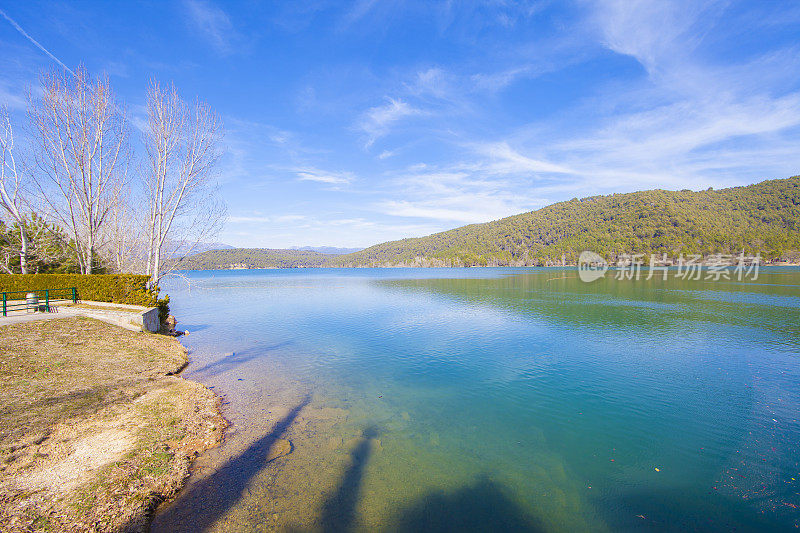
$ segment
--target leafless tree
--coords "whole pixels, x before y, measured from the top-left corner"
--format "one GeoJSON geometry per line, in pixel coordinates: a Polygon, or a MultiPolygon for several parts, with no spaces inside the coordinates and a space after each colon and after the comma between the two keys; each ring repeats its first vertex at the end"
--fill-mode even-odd
{"type": "Polygon", "coordinates": [[[104,249],[101,255],[105,265],[117,272],[124,273],[141,273],[146,271],[146,265],[147,249],[146,236],[142,230],[146,225],[143,220],[143,210],[136,208],[136,199],[131,199],[128,191],[122,191],[121,195],[115,202],[103,232],[105,245],[104,249]]]}
{"type": "Polygon", "coordinates": [[[221,123],[215,112],[206,104],[198,101],[192,106],[183,101],[172,84],[163,87],[157,82],[151,81],[147,94],[148,125],[142,139],[147,153],[146,191],[148,196],[147,235],[148,248],[146,272],[151,276],[151,284],[156,285],[160,278],[175,268],[175,255],[189,255],[199,244],[217,235],[225,218],[226,210],[217,193],[214,168],[220,157],[220,146],[223,132],[221,123]]]}
{"type": "Polygon", "coordinates": [[[0,207],[10,217],[11,221],[19,226],[20,238],[20,245],[17,252],[19,256],[21,273],[28,274],[27,263],[29,248],[29,239],[25,223],[25,200],[22,189],[22,176],[17,167],[14,151],[14,136],[8,109],[4,106],[0,111],[0,207]]]}
{"type": "Polygon", "coordinates": [[[124,111],[116,104],[107,75],[94,79],[89,76],[85,68],[81,67],[74,72],[53,71],[41,74],[41,98],[29,97],[29,118],[36,137],[36,171],[33,180],[49,213],[72,237],[82,272],[89,275],[92,271],[97,251],[102,247],[102,230],[124,184],[128,152],[127,127],[124,111]]]}

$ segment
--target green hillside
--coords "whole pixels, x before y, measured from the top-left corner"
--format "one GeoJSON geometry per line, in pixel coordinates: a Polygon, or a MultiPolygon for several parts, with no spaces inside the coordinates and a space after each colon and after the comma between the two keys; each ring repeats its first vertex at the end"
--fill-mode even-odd
{"type": "Polygon", "coordinates": [[[574,263],[582,250],[593,250],[610,259],[621,253],[666,253],[673,258],[679,254],[748,253],[761,252],[766,259],[785,258],[800,249],[800,175],[789,179],[771,180],[748,186],[695,192],[690,190],[676,191],[657,190],[584,198],[557,203],[541,209],[487,223],[470,225],[420,238],[412,238],[380,244],[355,253],[331,258],[325,266],[401,266],[544,265],[560,262],[563,254],[569,263],[574,263]]]}
{"type": "Polygon", "coordinates": [[[181,259],[178,269],[221,269],[243,266],[255,268],[402,266],[538,266],[560,263],[563,255],[568,264],[574,264],[581,251],[592,250],[612,260],[620,253],[665,253],[674,258],[680,254],[745,253],[749,255],[759,252],[766,259],[789,259],[796,262],[800,256],[800,176],[791,178],[765,181],[754,185],[717,190],[693,191],[655,190],[578,199],[557,203],[538,210],[486,223],[470,225],[420,238],[412,238],[384,243],[348,255],[334,255],[305,250],[241,249],[210,250],[181,259]]]}
{"type": "Polygon", "coordinates": [[[281,249],[244,248],[232,248],[234,249],[211,250],[185,257],[178,262],[176,268],[180,270],[204,270],[238,268],[279,268],[312,267],[322,266],[325,260],[334,256],[313,251],[281,249]]]}

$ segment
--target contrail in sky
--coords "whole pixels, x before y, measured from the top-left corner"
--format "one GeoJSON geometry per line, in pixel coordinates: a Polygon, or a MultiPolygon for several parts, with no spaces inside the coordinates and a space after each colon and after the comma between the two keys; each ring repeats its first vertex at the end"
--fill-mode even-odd
{"type": "MultiPolygon", "coordinates": [[[[23,36],[55,62],[67,72],[78,80],[81,80],[72,69],[71,69],[57,57],[31,36],[13,19],[7,14],[4,10],[0,9],[0,14],[4,18],[23,36]]],[[[143,128],[134,122],[130,122],[137,130],[144,132],[143,128]]],[[[118,113],[120,110],[116,103],[112,102],[113,107],[118,113]]],[[[84,85],[85,88],[94,93],[94,89],[89,85],[84,85]]]]}
{"type": "Polygon", "coordinates": [[[59,65],[72,75],[75,76],[75,73],[59,59],[25,31],[16,21],[9,16],[0,8],[0,14],[22,35],[43,52],[59,65]]]}

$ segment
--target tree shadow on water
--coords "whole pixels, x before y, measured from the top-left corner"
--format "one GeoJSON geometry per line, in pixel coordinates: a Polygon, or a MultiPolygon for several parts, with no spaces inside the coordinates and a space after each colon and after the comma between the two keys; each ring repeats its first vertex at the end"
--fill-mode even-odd
{"type": "Polygon", "coordinates": [[[356,509],[360,493],[365,468],[372,452],[373,444],[373,439],[377,437],[377,429],[373,426],[369,426],[362,432],[362,437],[350,455],[350,463],[334,492],[327,498],[323,505],[320,521],[324,532],[345,532],[353,529],[356,517],[356,509]]]}
{"type": "Polygon", "coordinates": [[[306,396],[303,401],[292,409],[286,416],[276,423],[271,432],[258,439],[244,451],[207,477],[188,485],[173,503],[156,516],[151,527],[151,531],[175,532],[180,531],[200,532],[206,530],[240,500],[252,478],[268,463],[267,458],[271,448],[283,435],[292,424],[301,411],[310,401],[310,396],[306,396]]]}
{"type": "MultiPolygon", "coordinates": [[[[401,510],[384,525],[385,531],[415,532],[492,531],[537,533],[545,530],[542,525],[511,499],[503,488],[486,477],[481,477],[473,484],[451,492],[433,492],[424,496],[407,508],[401,510]]],[[[342,533],[364,529],[357,521],[357,505],[361,494],[365,469],[373,450],[377,432],[374,427],[367,427],[359,442],[351,452],[351,460],[339,483],[323,504],[320,519],[321,531],[328,533],[342,533]]]]}
{"type": "Polygon", "coordinates": [[[541,524],[508,496],[503,488],[486,477],[481,477],[474,484],[462,487],[452,492],[439,491],[428,494],[397,515],[389,529],[393,531],[409,532],[497,531],[510,532],[539,532],[544,530],[541,524]]]}

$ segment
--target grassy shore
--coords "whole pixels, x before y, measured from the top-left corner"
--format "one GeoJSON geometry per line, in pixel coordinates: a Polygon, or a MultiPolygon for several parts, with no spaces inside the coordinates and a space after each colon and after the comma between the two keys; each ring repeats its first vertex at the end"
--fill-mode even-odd
{"type": "Polygon", "coordinates": [[[221,442],[226,423],[219,413],[219,399],[205,387],[173,375],[188,362],[184,348],[171,337],[132,332],[88,318],[67,318],[0,327],[0,390],[3,400],[0,410],[0,531],[142,531],[147,525],[150,513],[161,501],[173,497],[184,483],[193,456],[221,442]]]}

